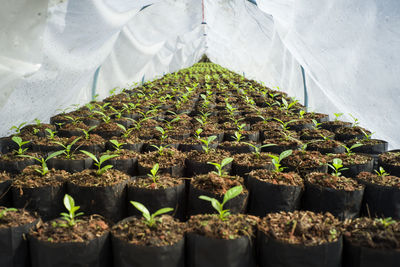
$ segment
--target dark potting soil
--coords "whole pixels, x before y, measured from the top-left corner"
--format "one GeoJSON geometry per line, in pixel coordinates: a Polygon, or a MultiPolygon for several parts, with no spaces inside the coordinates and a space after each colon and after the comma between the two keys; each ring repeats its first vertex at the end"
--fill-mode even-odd
{"type": "MultiPolygon", "coordinates": [[[[308,148],[312,149],[313,148],[320,148],[325,149],[341,147],[343,145],[340,141],[332,140],[319,140],[315,142],[311,142],[307,144],[308,148]]],[[[344,152],[344,147],[343,150],[344,152]]]]}
{"type": "Polygon", "coordinates": [[[379,155],[379,158],[383,163],[392,165],[396,166],[400,166],[400,152],[386,152],[379,155]]]}
{"type": "Polygon", "coordinates": [[[186,231],[186,224],[168,215],[163,215],[157,219],[157,222],[151,227],[146,224],[143,218],[132,217],[127,220],[112,227],[112,235],[135,245],[148,246],[167,246],[175,244],[184,238],[184,235],[186,231]]]}
{"type": "Polygon", "coordinates": [[[183,166],[186,158],[186,155],[176,149],[170,148],[166,148],[163,152],[161,156],[158,151],[154,151],[145,153],[140,155],[138,159],[140,163],[140,165],[146,168],[152,168],[155,163],[158,163],[160,168],[167,168],[172,166],[176,166],[178,165],[183,166]]]}
{"type": "Polygon", "coordinates": [[[108,186],[117,184],[124,181],[128,181],[130,178],[130,176],[118,170],[110,169],[104,173],[99,175],[95,172],[98,170],[90,169],[86,169],[82,171],[72,174],[69,181],[74,184],[82,186],[108,186]]]}
{"type": "Polygon", "coordinates": [[[286,185],[299,186],[304,187],[304,182],[303,180],[298,173],[292,172],[287,173],[279,172],[272,171],[264,169],[259,169],[253,171],[249,173],[249,177],[250,176],[259,180],[278,185],[286,185]]]}
{"type": "Polygon", "coordinates": [[[306,181],[312,184],[330,188],[337,190],[353,191],[360,190],[364,188],[364,186],[353,179],[341,176],[338,177],[330,174],[326,173],[313,172],[313,173],[308,174],[305,178],[306,181]]]}
{"type": "Polygon", "coordinates": [[[300,135],[301,138],[304,139],[323,139],[323,137],[329,137],[333,138],[334,137],[334,133],[328,130],[324,129],[306,129],[308,128],[301,130],[300,135]]]}
{"type": "MultiPolygon", "coordinates": [[[[100,136],[96,134],[90,134],[88,139],[87,139],[84,137],[79,140],[74,144],[77,146],[86,146],[100,144],[105,144],[106,140],[100,136]]],[[[71,143],[76,137],[70,137],[72,138],[68,139],[67,143],[71,143]]]]}
{"type": "Polygon", "coordinates": [[[11,174],[7,172],[3,171],[4,172],[0,172],[0,183],[5,181],[10,180],[13,178],[12,174],[11,174]]]}
{"type": "Polygon", "coordinates": [[[119,152],[113,151],[107,151],[101,154],[100,156],[105,154],[110,155],[116,155],[118,156],[111,159],[118,160],[122,160],[127,159],[138,158],[140,155],[140,153],[130,150],[124,149],[120,149],[120,151],[119,152]]]}
{"type": "Polygon", "coordinates": [[[398,221],[390,220],[384,221],[384,219],[374,219],[366,217],[360,217],[362,218],[357,218],[351,221],[346,222],[344,235],[346,239],[350,241],[354,245],[358,245],[364,247],[379,249],[395,250],[400,251],[400,222],[398,221]]]}
{"type": "MultiPolygon", "coordinates": [[[[37,218],[27,211],[23,209],[20,209],[16,211],[7,211],[5,215],[2,215],[4,216],[0,218],[0,228],[4,228],[15,227],[27,224],[34,222],[37,218]]],[[[0,212],[7,208],[3,207],[0,207],[0,212]]]]}
{"type": "Polygon", "coordinates": [[[385,142],[386,141],[375,139],[370,139],[366,138],[364,139],[354,139],[347,141],[346,140],[346,145],[349,147],[357,143],[360,143],[364,145],[375,145],[380,144],[385,142]]]}
{"type": "Polygon", "coordinates": [[[176,186],[181,184],[185,182],[183,178],[176,178],[172,177],[168,174],[160,174],[158,178],[156,183],[154,183],[152,178],[150,177],[138,177],[130,182],[129,183],[130,186],[142,188],[153,189],[163,189],[176,186]]]}
{"type": "MultiPolygon", "coordinates": [[[[19,161],[25,161],[29,159],[25,157],[19,157],[16,153],[12,152],[11,152],[4,154],[0,155],[0,161],[14,162],[19,161]]],[[[25,152],[24,155],[29,155],[34,157],[38,157],[39,159],[40,155],[38,153],[30,152],[25,152]]]]}
{"type": "Polygon", "coordinates": [[[368,163],[371,159],[371,157],[370,156],[361,154],[353,153],[350,155],[343,153],[341,154],[331,154],[327,155],[327,160],[330,164],[334,158],[338,158],[342,160],[342,164],[345,166],[359,164],[364,164],[368,163]]]}
{"type": "Polygon", "coordinates": [[[302,144],[303,143],[299,140],[291,138],[279,138],[275,139],[265,139],[262,144],[274,144],[278,146],[286,146],[290,147],[301,146],[302,144]]]}
{"type": "Polygon", "coordinates": [[[283,241],[290,244],[302,244],[307,246],[320,245],[326,243],[336,242],[341,235],[342,230],[340,221],[331,214],[329,213],[316,213],[309,211],[295,211],[293,212],[283,212],[267,214],[258,224],[258,229],[264,233],[265,235],[275,239],[283,241]]]}
{"type": "Polygon", "coordinates": [[[25,168],[22,173],[15,176],[13,182],[13,187],[24,187],[33,188],[45,186],[58,186],[62,185],[66,181],[67,181],[70,174],[64,170],[60,170],[50,169],[48,173],[42,176],[38,171],[37,173],[36,169],[42,170],[42,167],[38,165],[32,165],[25,168]]]}
{"type": "MultiPolygon", "coordinates": [[[[213,193],[217,195],[225,195],[226,191],[235,186],[242,185],[244,184],[244,179],[239,176],[224,176],[222,177],[216,174],[211,172],[211,173],[200,175],[195,176],[191,181],[192,186],[198,189],[201,189],[213,193]]],[[[241,193],[242,194],[248,193],[244,187],[241,193]]]]}
{"type": "Polygon", "coordinates": [[[237,154],[233,155],[234,161],[234,163],[245,166],[262,167],[271,164],[272,159],[269,157],[269,153],[266,153],[262,152],[258,155],[254,153],[245,153],[237,154]]]}
{"type": "Polygon", "coordinates": [[[400,188],[400,177],[388,175],[381,176],[373,173],[367,172],[362,172],[358,174],[357,178],[364,181],[374,184],[376,184],[384,186],[392,186],[400,188]]]}
{"type": "Polygon", "coordinates": [[[59,129],[60,130],[77,131],[88,130],[90,127],[85,124],[81,121],[79,121],[75,123],[67,123],[62,125],[59,129]]]}
{"type": "Polygon", "coordinates": [[[358,135],[371,134],[371,132],[364,128],[357,126],[353,126],[355,127],[342,127],[338,128],[335,132],[336,134],[345,135],[358,135]]]}
{"type": "Polygon", "coordinates": [[[320,152],[316,151],[306,151],[294,150],[291,155],[281,161],[283,166],[291,166],[297,169],[313,168],[318,167],[324,165],[327,161],[325,157],[320,152]]]}
{"type": "Polygon", "coordinates": [[[226,221],[222,221],[217,214],[200,214],[191,216],[187,223],[188,227],[187,232],[193,233],[208,237],[220,239],[236,239],[244,236],[253,237],[255,236],[256,227],[259,220],[259,218],[255,216],[242,214],[235,214],[229,215],[226,221]]]}
{"type": "Polygon", "coordinates": [[[194,150],[187,153],[187,158],[191,160],[192,161],[205,163],[210,162],[219,163],[225,158],[230,157],[230,152],[218,149],[216,150],[212,150],[208,153],[206,153],[199,151],[194,150]]]}
{"type": "Polygon", "coordinates": [[[47,222],[39,224],[36,229],[31,230],[30,234],[39,240],[57,243],[70,242],[84,242],[89,241],[93,239],[102,235],[109,230],[109,226],[107,222],[103,220],[102,216],[96,215],[92,215],[88,217],[80,217],[79,220],[80,220],[75,226],[71,227],[63,227],[58,225],[61,224],[66,223],[66,221],[62,219],[57,219],[47,222]]]}

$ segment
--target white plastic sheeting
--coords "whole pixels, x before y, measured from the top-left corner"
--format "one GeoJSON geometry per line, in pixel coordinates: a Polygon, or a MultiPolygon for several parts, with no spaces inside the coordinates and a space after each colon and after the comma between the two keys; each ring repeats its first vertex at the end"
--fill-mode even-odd
{"type": "Polygon", "coordinates": [[[53,1],[49,5],[46,0],[35,1],[13,0],[2,6],[0,27],[6,27],[7,34],[0,35],[0,104],[1,136],[12,125],[38,118],[46,120],[59,109],[90,100],[94,72],[100,66],[97,91],[102,98],[113,87],[124,87],[143,78],[152,79],[165,73],[189,66],[196,62],[204,52],[215,62],[247,76],[264,82],[271,87],[278,87],[304,102],[303,84],[300,65],[305,69],[308,92],[308,103],[311,110],[332,114],[336,112],[351,113],[360,120],[361,125],[377,133],[373,137],[385,139],[393,146],[400,147],[400,126],[395,122],[400,113],[398,88],[400,68],[400,3],[395,0],[380,1],[376,0],[257,0],[258,6],[244,0],[204,0],[206,26],[201,25],[202,17],[201,0],[83,0],[53,1]],[[20,36],[22,41],[18,43],[6,36],[20,36]],[[47,14],[47,21],[43,16],[30,16],[34,14],[47,14]],[[153,4],[140,12],[142,6],[153,4]],[[17,18],[6,14],[21,14],[17,18]]]}

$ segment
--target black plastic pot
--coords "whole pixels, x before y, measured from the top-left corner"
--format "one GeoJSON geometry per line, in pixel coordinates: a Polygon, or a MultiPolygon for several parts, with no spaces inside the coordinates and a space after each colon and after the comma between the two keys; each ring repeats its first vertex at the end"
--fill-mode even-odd
{"type": "Polygon", "coordinates": [[[384,170],[391,175],[400,177],[400,164],[399,166],[390,164],[383,162],[379,157],[378,159],[378,164],[381,168],[382,166],[384,170]]]}
{"type": "Polygon", "coordinates": [[[257,237],[257,255],[259,267],[275,267],[279,266],[292,267],[341,267],[342,251],[343,245],[342,236],[338,241],[314,246],[307,246],[299,244],[289,244],[272,238],[268,238],[262,231],[259,231],[257,237]]]}
{"type": "Polygon", "coordinates": [[[108,164],[111,164],[113,167],[113,169],[119,170],[130,175],[130,176],[134,176],[138,174],[138,162],[137,158],[120,159],[116,159],[112,158],[113,159],[107,160],[104,164],[104,166],[108,164]]]}
{"type": "Polygon", "coordinates": [[[248,208],[248,213],[256,216],[263,217],[268,213],[283,211],[293,211],[299,209],[301,201],[301,196],[303,192],[303,188],[301,186],[281,185],[277,185],[259,180],[249,175],[247,181],[247,186],[250,193],[248,208]]]}
{"type": "MultiPolygon", "coordinates": [[[[246,142],[250,141],[258,143],[260,140],[260,132],[258,131],[253,131],[250,133],[243,133],[242,138],[241,140],[246,142]]],[[[234,136],[234,134],[224,132],[224,141],[229,141],[231,142],[236,140],[234,136]]]]}
{"type": "Polygon", "coordinates": [[[373,171],[374,163],[374,159],[371,157],[368,161],[367,163],[363,164],[345,165],[343,167],[349,169],[341,171],[342,175],[342,176],[349,177],[355,177],[361,172],[371,172],[373,171]]]}
{"type": "Polygon", "coordinates": [[[398,267],[400,260],[400,250],[391,250],[377,249],[369,248],[351,244],[345,237],[344,239],[343,262],[343,267],[376,267],[380,266],[391,267],[398,267]]]}
{"type": "MultiPolygon", "coordinates": [[[[178,149],[183,152],[188,152],[193,150],[202,151],[203,151],[203,148],[204,144],[181,144],[183,143],[179,144],[178,149]]],[[[218,145],[218,143],[211,143],[213,144],[209,144],[209,148],[212,149],[216,149],[218,145]]]]}
{"type": "Polygon", "coordinates": [[[353,151],[358,153],[373,154],[380,154],[386,152],[388,149],[388,142],[387,142],[383,140],[376,140],[381,142],[380,143],[372,145],[373,144],[369,144],[363,145],[359,147],[354,148],[353,151]]]}
{"type": "Polygon", "coordinates": [[[110,243],[109,232],[107,232],[99,237],[95,237],[91,240],[87,242],[77,242],[55,243],[48,241],[42,241],[32,236],[29,236],[29,244],[31,256],[31,261],[32,267],[72,267],[70,266],[79,267],[84,267],[88,266],[93,267],[108,267],[112,266],[111,244],[110,243]]]}
{"type": "Polygon", "coordinates": [[[211,238],[188,232],[186,241],[187,261],[186,266],[197,267],[220,267],[224,266],[235,267],[256,267],[255,252],[252,240],[247,236],[229,240],[211,238]]]}
{"type": "MultiPolygon", "coordinates": [[[[129,267],[133,266],[138,267],[159,266],[172,267],[185,267],[185,240],[183,239],[175,244],[174,245],[157,247],[155,246],[143,246],[134,244],[118,238],[112,235],[112,245],[114,262],[114,266],[123,267],[129,267]]],[[[127,218],[120,222],[121,223],[131,218],[127,218]]]]}
{"type": "Polygon", "coordinates": [[[12,180],[5,180],[7,181],[0,182],[0,206],[10,207],[12,202],[11,186],[12,180]]]}
{"type": "Polygon", "coordinates": [[[31,223],[15,227],[7,228],[0,228],[0,266],[9,267],[26,267],[30,266],[29,251],[28,242],[25,236],[39,221],[39,219],[31,223]]]}
{"type": "Polygon", "coordinates": [[[336,217],[341,220],[354,218],[358,217],[360,212],[364,189],[360,190],[351,191],[339,190],[334,189],[320,186],[305,182],[305,191],[302,198],[302,203],[301,205],[302,209],[317,212],[330,212],[336,217]]]}
{"type": "Polygon", "coordinates": [[[220,144],[219,146],[218,144],[218,149],[224,150],[230,152],[230,154],[237,154],[246,153],[250,153],[254,151],[254,148],[251,147],[245,144],[239,144],[232,146],[225,146],[220,144]]]}
{"type": "MultiPolygon", "coordinates": [[[[128,201],[132,201],[131,200],[139,202],[145,205],[150,212],[152,214],[159,209],[166,207],[174,208],[173,216],[181,220],[185,219],[186,202],[186,198],[185,183],[172,187],[163,189],[150,189],[134,187],[128,184],[127,189],[127,197],[128,201]]],[[[134,206],[129,203],[128,206],[128,215],[140,216],[141,214],[134,206]]]]}
{"type": "Polygon", "coordinates": [[[127,202],[126,199],[126,185],[128,181],[124,181],[111,186],[84,186],[76,185],[72,183],[68,182],[67,185],[67,192],[74,198],[75,202],[80,204],[80,210],[85,213],[85,215],[95,214],[99,214],[103,216],[107,219],[111,221],[116,222],[127,216],[126,215],[127,202]]]}
{"type": "Polygon", "coordinates": [[[74,130],[65,130],[61,129],[57,131],[57,135],[61,137],[65,137],[69,138],[73,136],[83,136],[84,134],[84,132],[83,131],[78,129],[74,130]]]}
{"type": "Polygon", "coordinates": [[[59,170],[64,170],[71,173],[79,172],[92,167],[94,161],[90,158],[80,159],[73,159],[75,160],[68,159],[64,159],[52,158],[47,161],[47,164],[50,170],[52,168],[59,170]]]}
{"type": "Polygon", "coordinates": [[[24,169],[28,166],[36,164],[36,162],[34,159],[28,158],[24,158],[24,159],[16,161],[10,161],[0,160],[0,171],[4,171],[15,174],[21,173],[23,169],[24,169]]]}
{"type": "Polygon", "coordinates": [[[245,180],[246,182],[247,178],[247,173],[257,169],[263,169],[272,170],[274,167],[275,166],[271,163],[266,163],[265,165],[261,166],[242,165],[237,163],[234,160],[232,163],[232,167],[231,171],[232,175],[237,175],[243,177],[245,180]]]}
{"type": "Polygon", "coordinates": [[[47,186],[32,188],[22,188],[11,186],[12,193],[12,197],[13,205],[17,208],[25,208],[30,211],[37,212],[40,216],[45,221],[59,217],[61,212],[65,210],[63,203],[63,199],[66,192],[64,184],[59,186],[47,186]]]}
{"type": "MultiPolygon", "coordinates": [[[[144,145],[144,143],[139,143],[131,144],[127,143],[127,144],[122,145],[122,149],[124,149],[133,151],[138,152],[142,152],[142,149],[144,145]]],[[[114,147],[108,140],[105,145],[105,148],[108,150],[114,150],[114,147]]]]}
{"type": "Polygon", "coordinates": [[[383,218],[390,217],[394,219],[400,219],[400,188],[396,187],[386,186],[375,184],[364,181],[361,179],[355,179],[360,183],[364,184],[365,186],[361,212],[362,215],[368,217],[372,216],[373,217],[383,218]]]}
{"type": "Polygon", "coordinates": [[[299,173],[303,177],[312,172],[317,172],[326,173],[328,170],[328,166],[326,165],[321,165],[316,167],[304,168],[299,167],[295,166],[286,165],[284,166],[288,168],[283,171],[288,172],[295,172],[299,173]]]}
{"type": "MultiPolygon", "coordinates": [[[[210,197],[215,198],[222,203],[223,196],[217,195],[201,189],[196,188],[190,183],[188,194],[188,201],[187,205],[188,205],[187,215],[189,216],[197,214],[215,214],[216,210],[211,206],[209,202],[199,199],[199,196],[204,195],[210,197]]],[[[224,205],[224,209],[229,209],[232,214],[239,213],[246,213],[247,209],[248,193],[243,193],[235,198],[229,201],[224,205]]]]}
{"type": "Polygon", "coordinates": [[[264,147],[260,150],[263,152],[271,152],[269,153],[279,154],[283,152],[283,151],[290,150],[296,150],[300,148],[300,145],[294,145],[288,146],[277,145],[273,146],[264,147]]]}

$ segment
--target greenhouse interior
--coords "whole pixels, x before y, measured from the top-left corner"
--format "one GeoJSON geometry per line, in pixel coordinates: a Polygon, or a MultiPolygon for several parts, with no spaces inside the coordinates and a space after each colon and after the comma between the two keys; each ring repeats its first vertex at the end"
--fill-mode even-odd
{"type": "Polygon", "coordinates": [[[201,267],[381,267],[400,267],[400,123],[396,123],[400,110],[398,89],[400,82],[400,2],[393,0],[128,0],[4,0],[0,12],[0,221],[0,267],[126,267],[130,266],[201,267]]]}

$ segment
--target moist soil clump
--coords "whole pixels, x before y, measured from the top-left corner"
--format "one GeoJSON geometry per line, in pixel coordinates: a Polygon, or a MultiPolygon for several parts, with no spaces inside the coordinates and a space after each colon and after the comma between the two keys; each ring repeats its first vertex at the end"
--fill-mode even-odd
{"type": "Polygon", "coordinates": [[[253,171],[249,173],[249,176],[265,182],[277,185],[286,185],[299,186],[304,187],[304,182],[303,180],[298,173],[292,172],[287,173],[277,172],[272,171],[263,169],[259,169],[253,171]]]}
{"type": "Polygon", "coordinates": [[[312,184],[330,188],[337,190],[352,191],[359,190],[363,189],[364,186],[356,181],[350,178],[345,177],[341,176],[338,177],[327,173],[321,173],[315,172],[307,175],[305,179],[308,182],[312,184]]]}
{"type": "Polygon", "coordinates": [[[81,172],[75,173],[71,175],[69,181],[75,184],[82,186],[111,186],[130,179],[130,176],[120,171],[112,169],[107,170],[107,171],[100,175],[98,175],[96,170],[92,169],[86,169],[81,172]]]}
{"type": "MultiPolygon", "coordinates": [[[[37,218],[27,211],[23,209],[19,209],[21,210],[13,211],[7,211],[5,215],[4,216],[0,218],[0,228],[5,228],[16,227],[34,222],[37,218]]],[[[0,212],[1,212],[7,208],[5,207],[0,207],[0,212]]]]}
{"type": "MultiPolygon", "coordinates": [[[[226,176],[222,177],[214,173],[209,173],[207,174],[199,175],[194,177],[191,181],[191,183],[195,188],[200,189],[213,193],[217,195],[223,195],[231,188],[235,186],[242,185],[244,184],[244,179],[239,176],[226,176]]],[[[241,193],[242,194],[248,193],[244,187],[241,193]]]]}
{"type": "Polygon", "coordinates": [[[383,186],[391,186],[400,188],[400,178],[396,176],[386,175],[379,175],[367,172],[362,172],[356,177],[359,179],[373,184],[377,184],[383,186]]]}

